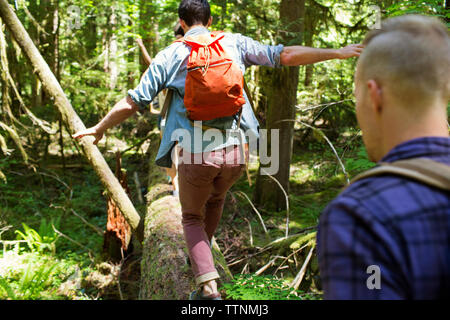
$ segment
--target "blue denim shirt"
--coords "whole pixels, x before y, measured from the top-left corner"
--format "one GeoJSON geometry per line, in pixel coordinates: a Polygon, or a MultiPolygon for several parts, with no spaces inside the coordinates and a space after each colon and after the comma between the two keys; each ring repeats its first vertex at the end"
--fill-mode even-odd
{"type": "MultiPolygon", "coordinates": [[[[194,143],[195,137],[202,136],[202,129],[193,127],[186,115],[186,110],[183,102],[184,98],[185,81],[187,73],[187,63],[191,48],[182,42],[175,42],[157,54],[137,87],[133,90],[129,90],[128,94],[141,109],[146,109],[161,90],[168,88],[174,91],[173,97],[168,110],[162,140],[156,158],[156,165],[170,168],[172,164],[171,155],[172,148],[177,140],[181,148],[189,152],[194,153],[206,152],[240,144],[238,136],[217,132],[222,138],[209,140],[205,137],[201,143],[194,143]],[[181,135],[178,129],[182,129],[190,134],[191,140],[185,135],[181,135]]],[[[228,54],[239,66],[244,74],[247,67],[254,65],[261,65],[273,67],[280,67],[280,55],[283,49],[283,45],[271,46],[262,44],[250,38],[239,34],[225,33],[225,37],[220,42],[228,54]]],[[[248,135],[258,139],[259,125],[244,91],[244,96],[247,101],[243,107],[241,123],[240,127],[248,135]]],[[[203,125],[220,129],[232,129],[237,127],[237,117],[227,117],[203,122],[203,125]]],[[[187,32],[185,36],[193,36],[209,32],[206,27],[195,27],[187,32]]]]}
{"type": "MultiPolygon", "coordinates": [[[[323,287],[326,299],[441,299],[450,298],[450,198],[449,193],[410,179],[394,175],[380,175],[359,180],[351,185],[333,201],[327,207],[321,215],[317,236],[318,258],[323,287]],[[368,269],[372,266],[379,267],[380,288],[369,288],[367,282],[372,283],[370,277],[376,273],[368,269]]],[[[424,137],[408,141],[393,148],[381,161],[388,162],[412,158],[428,158],[450,166],[450,138],[438,137],[424,137]]]]}

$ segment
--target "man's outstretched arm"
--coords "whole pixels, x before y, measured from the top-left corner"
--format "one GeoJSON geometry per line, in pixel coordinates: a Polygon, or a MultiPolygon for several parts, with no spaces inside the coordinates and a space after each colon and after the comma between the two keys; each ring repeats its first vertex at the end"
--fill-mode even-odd
{"type": "Polygon", "coordinates": [[[280,60],[281,64],[287,66],[295,66],[311,64],[328,60],[335,59],[345,59],[355,57],[359,57],[363,50],[364,46],[360,44],[353,44],[340,49],[327,49],[315,48],[300,46],[290,46],[284,47],[282,53],[281,51],[280,60]]]}
{"type": "Polygon", "coordinates": [[[90,135],[95,137],[94,144],[96,144],[100,141],[103,136],[104,132],[108,129],[119,124],[137,112],[139,108],[129,96],[127,96],[118,102],[98,124],[90,128],[75,133],[72,137],[78,139],[90,135]]]}

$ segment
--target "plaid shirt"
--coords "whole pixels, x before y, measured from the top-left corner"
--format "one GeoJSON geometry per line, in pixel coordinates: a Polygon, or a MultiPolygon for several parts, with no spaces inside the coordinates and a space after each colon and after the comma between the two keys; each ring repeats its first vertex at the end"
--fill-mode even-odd
{"type": "MultiPolygon", "coordinates": [[[[448,193],[400,176],[386,175],[366,178],[355,182],[330,203],[321,215],[317,237],[318,254],[319,264],[325,299],[433,299],[450,297],[450,198],[448,193]],[[376,283],[377,267],[380,275],[379,289],[373,287],[376,283]]],[[[417,157],[429,158],[450,165],[450,138],[436,137],[424,137],[405,142],[392,149],[381,161],[388,162],[417,157]]]]}

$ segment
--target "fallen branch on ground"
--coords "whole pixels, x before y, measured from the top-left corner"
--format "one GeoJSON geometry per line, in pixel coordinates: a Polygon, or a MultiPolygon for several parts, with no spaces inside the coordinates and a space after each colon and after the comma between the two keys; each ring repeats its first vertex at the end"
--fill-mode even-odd
{"type": "Polygon", "coordinates": [[[311,248],[299,272],[296,276],[292,282],[289,286],[295,290],[299,290],[298,289],[302,281],[306,271],[306,268],[312,256],[313,251],[315,247],[316,246],[311,246],[311,248]]]}

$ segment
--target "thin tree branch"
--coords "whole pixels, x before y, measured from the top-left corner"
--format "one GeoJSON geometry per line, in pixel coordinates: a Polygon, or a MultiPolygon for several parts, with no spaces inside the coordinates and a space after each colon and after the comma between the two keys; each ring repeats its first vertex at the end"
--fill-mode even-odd
{"type": "Polygon", "coordinates": [[[298,120],[284,119],[286,120],[281,120],[278,122],[291,121],[297,122],[317,132],[324,138],[331,148],[337,159],[339,163],[346,178],[347,184],[350,184],[350,180],[348,174],[342,161],[333,145],[326,135],[321,130],[299,120],[298,120]]]}
{"type": "Polygon", "coordinates": [[[299,272],[289,286],[295,290],[299,290],[298,289],[302,281],[306,271],[306,268],[312,256],[313,250],[314,250],[314,246],[311,246],[311,248],[299,272]]]}
{"type": "Polygon", "coordinates": [[[285,190],[279,181],[274,177],[268,174],[267,173],[264,169],[265,168],[261,168],[261,171],[264,171],[269,178],[270,178],[276,182],[281,189],[284,194],[286,202],[286,225],[285,238],[289,237],[288,236],[289,230],[289,207],[289,200],[287,192],[285,190]]]}
{"type": "Polygon", "coordinates": [[[55,232],[56,233],[60,236],[79,246],[86,250],[90,253],[92,254],[92,251],[88,248],[75,240],[74,240],[61,232],[55,228],[53,224],[52,223],[52,227],[55,232]]]}
{"type": "Polygon", "coordinates": [[[268,234],[268,232],[261,215],[247,195],[243,192],[239,191],[235,192],[235,193],[242,196],[246,198],[252,207],[253,209],[256,213],[263,227],[265,233],[268,234]]]}

